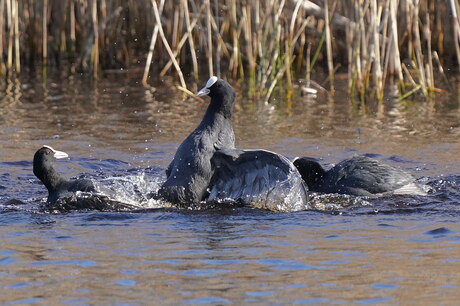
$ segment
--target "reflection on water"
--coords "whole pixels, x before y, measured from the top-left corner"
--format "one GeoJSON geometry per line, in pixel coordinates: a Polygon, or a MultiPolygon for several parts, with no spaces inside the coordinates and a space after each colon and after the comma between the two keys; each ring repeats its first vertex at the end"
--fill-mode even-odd
{"type": "Polygon", "coordinates": [[[311,212],[301,212],[293,214],[270,214],[251,211],[229,211],[222,213],[182,213],[104,214],[54,215],[49,217],[48,224],[35,224],[26,218],[10,213],[9,217],[23,220],[7,221],[0,236],[9,243],[2,247],[0,264],[2,268],[2,302],[36,298],[42,303],[61,303],[68,301],[93,304],[132,303],[148,304],[207,303],[215,304],[232,303],[338,303],[411,302],[429,304],[441,301],[448,305],[457,301],[459,285],[458,269],[460,265],[458,217],[443,218],[448,227],[439,227],[435,224],[426,225],[415,215],[377,216],[334,216],[311,212]]]}
{"type": "MultiPolygon", "coordinates": [[[[256,103],[239,92],[234,119],[237,146],[244,148],[264,148],[290,156],[313,156],[328,166],[356,154],[369,154],[375,158],[411,172],[431,189],[426,197],[397,196],[378,199],[312,194],[310,200],[324,210],[289,213],[275,213],[252,209],[223,208],[194,211],[162,209],[134,212],[72,212],[65,214],[48,214],[38,209],[47,192],[32,173],[32,156],[39,146],[47,144],[70,154],[71,160],[57,162],[57,168],[67,177],[84,175],[98,182],[125,202],[132,204],[139,202],[148,190],[157,188],[178,145],[200,120],[207,104],[182,95],[169,81],[158,81],[156,90],[140,87],[138,75],[110,74],[96,83],[83,76],[59,74],[45,79],[33,78],[14,79],[0,84],[0,149],[0,303],[28,304],[179,304],[243,304],[333,303],[350,304],[398,303],[455,304],[459,299],[460,276],[460,205],[460,109],[458,97],[441,96],[432,101],[387,101],[383,104],[371,103],[364,105],[347,101],[345,92],[338,83],[337,95],[333,100],[321,95],[316,99],[296,96],[290,104],[278,97],[272,104],[256,103]]],[[[241,90],[242,84],[234,83],[235,88],[241,90]]]]}

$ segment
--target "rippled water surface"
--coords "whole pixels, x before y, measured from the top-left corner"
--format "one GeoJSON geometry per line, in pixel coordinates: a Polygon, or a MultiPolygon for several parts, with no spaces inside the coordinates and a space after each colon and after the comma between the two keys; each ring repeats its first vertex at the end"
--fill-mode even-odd
{"type": "Polygon", "coordinates": [[[298,87],[292,101],[286,101],[279,96],[269,105],[245,98],[242,84],[234,83],[238,96],[234,118],[237,146],[243,148],[261,148],[278,152],[292,158],[296,156],[313,156],[328,166],[355,154],[365,154],[412,173],[428,190],[428,196],[395,196],[377,199],[312,194],[310,200],[318,210],[283,213],[247,208],[214,208],[197,211],[152,207],[126,212],[73,211],[65,213],[49,213],[42,208],[47,192],[32,172],[32,156],[45,143],[68,153],[71,158],[57,162],[57,169],[68,177],[85,176],[98,182],[125,202],[137,204],[144,194],[157,187],[165,179],[164,172],[178,145],[200,121],[208,104],[184,96],[167,80],[156,82],[156,90],[143,88],[139,83],[139,75],[112,73],[95,83],[86,76],[51,75],[45,80],[39,77],[17,79],[1,85],[0,118],[0,304],[219,304],[433,304],[456,305],[460,297],[460,121],[460,105],[457,97],[442,95],[431,101],[389,101],[364,105],[350,102],[339,86],[335,100],[321,94],[315,99],[298,95],[298,87]]]}

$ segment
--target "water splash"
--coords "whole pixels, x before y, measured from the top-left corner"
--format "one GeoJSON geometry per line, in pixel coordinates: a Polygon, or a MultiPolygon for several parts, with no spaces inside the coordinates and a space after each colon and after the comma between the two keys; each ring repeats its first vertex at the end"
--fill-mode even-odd
{"type": "Polygon", "coordinates": [[[152,198],[151,195],[156,194],[162,182],[161,177],[148,175],[145,171],[140,171],[140,172],[123,176],[111,176],[95,182],[96,188],[103,194],[107,195],[110,199],[124,203],[129,204],[141,209],[171,207],[169,204],[152,198]]]}

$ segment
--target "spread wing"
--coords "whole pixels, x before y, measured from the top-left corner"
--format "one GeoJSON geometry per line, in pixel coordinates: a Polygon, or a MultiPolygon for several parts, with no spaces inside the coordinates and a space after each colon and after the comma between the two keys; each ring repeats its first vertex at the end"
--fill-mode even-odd
{"type": "Polygon", "coordinates": [[[235,202],[267,209],[281,211],[293,211],[307,208],[307,201],[306,188],[299,173],[292,163],[285,157],[273,152],[262,150],[252,150],[224,149],[216,151],[211,160],[214,173],[210,183],[208,201],[213,202],[235,202]]]}

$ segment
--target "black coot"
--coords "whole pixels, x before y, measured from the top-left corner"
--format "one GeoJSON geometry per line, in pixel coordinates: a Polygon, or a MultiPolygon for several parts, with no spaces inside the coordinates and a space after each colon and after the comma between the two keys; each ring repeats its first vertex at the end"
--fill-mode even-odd
{"type": "Polygon", "coordinates": [[[175,154],[174,158],[166,170],[167,179],[158,192],[158,196],[163,199],[174,204],[196,204],[203,200],[210,182],[213,172],[211,164],[211,159],[216,150],[223,148],[233,148],[235,139],[232,124],[232,115],[235,98],[235,93],[232,87],[225,81],[214,76],[208,80],[205,87],[198,92],[196,96],[203,96],[207,95],[211,97],[211,101],[203,118],[199,125],[181,144],[175,154]]]}
{"type": "Polygon", "coordinates": [[[215,171],[209,186],[208,202],[235,202],[244,205],[250,204],[256,207],[279,211],[293,211],[307,209],[307,194],[305,186],[301,176],[293,164],[285,157],[276,153],[264,150],[253,150],[223,149],[217,151],[214,155],[211,161],[215,171]]]}
{"type": "Polygon", "coordinates": [[[414,183],[415,179],[412,175],[400,169],[388,165],[369,157],[363,156],[355,156],[339,163],[326,172],[319,163],[311,158],[305,157],[295,159],[293,163],[297,168],[302,176],[310,191],[326,193],[333,193],[354,195],[361,196],[372,196],[391,193],[396,194],[426,194],[418,185],[414,183]]]}
{"type": "Polygon", "coordinates": [[[89,192],[95,192],[96,190],[93,183],[89,180],[84,179],[70,180],[65,179],[58,174],[54,168],[54,163],[56,159],[68,158],[68,154],[64,152],[58,151],[49,146],[45,145],[35,153],[33,163],[33,171],[36,177],[40,179],[47,189],[49,193],[47,201],[48,204],[55,204],[59,199],[71,197],[78,191],[89,192]]]}

